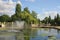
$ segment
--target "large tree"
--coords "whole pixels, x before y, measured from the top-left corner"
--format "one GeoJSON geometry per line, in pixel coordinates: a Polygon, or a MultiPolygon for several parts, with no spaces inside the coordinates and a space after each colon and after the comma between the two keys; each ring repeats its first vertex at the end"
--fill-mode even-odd
{"type": "Polygon", "coordinates": [[[20,17],[21,9],[21,5],[19,4],[16,5],[15,15],[18,17],[20,17]]]}
{"type": "Polygon", "coordinates": [[[10,21],[10,17],[7,15],[3,15],[1,16],[0,17],[0,22],[9,22],[10,21]]]}
{"type": "Polygon", "coordinates": [[[11,16],[13,22],[14,21],[19,20],[20,22],[21,17],[20,19],[21,11],[21,5],[20,4],[16,4],[15,14],[11,16]]]}
{"type": "Polygon", "coordinates": [[[48,17],[45,17],[43,21],[46,25],[48,22],[48,17]]]}
{"type": "Polygon", "coordinates": [[[25,7],[24,10],[25,11],[28,13],[30,13],[29,9],[27,8],[29,7],[25,7]]]}
{"type": "Polygon", "coordinates": [[[16,15],[15,14],[11,16],[11,21],[17,21],[18,19],[16,15]]]}
{"type": "Polygon", "coordinates": [[[60,17],[58,13],[56,19],[57,19],[56,22],[58,26],[60,23],[60,17]]]}
{"type": "Polygon", "coordinates": [[[35,11],[31,11],[33,12],[31,13],[33,17],[37,18],[37,13],[35,11]]]}
{"type": "Polygon", "coordinates": [[[51,16],[49,16],[48,21],[48,23],[51,23],[51,16]]]}

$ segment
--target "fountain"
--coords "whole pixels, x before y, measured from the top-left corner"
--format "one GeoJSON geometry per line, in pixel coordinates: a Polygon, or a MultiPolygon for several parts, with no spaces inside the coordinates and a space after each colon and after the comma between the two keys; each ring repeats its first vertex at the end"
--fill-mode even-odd
{"type": "Polygon", "coordinates": [[[6,30],[9,32],[20,32],[20,30],[24,28],[24,21],[16,21],[15,24],[12,22],[12,26],[10,30],[6,30]],[[17,30],[16,31],[16,29],[17,29],[17,30]]]}
{"type": "Polygon", "coordinates": [[[19,21],[21,22],[17,21],[16,20],[17,27],[21,28],[22,30],[24,27],[24,21],[19,21]]]}

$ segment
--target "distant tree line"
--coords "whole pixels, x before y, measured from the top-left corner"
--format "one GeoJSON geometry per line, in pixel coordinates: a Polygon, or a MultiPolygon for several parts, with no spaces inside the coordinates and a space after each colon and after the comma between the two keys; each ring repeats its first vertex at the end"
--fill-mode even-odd
{"type": "Polygon", "coordinates": [[[0,22],[10,22],[21,21],[25,21],[27,23],[31,24],[31,23],[35,24],[39,23],[38,19],[39,20],[37,17],[37,13],[34,11],[30,12],[28,8],[29,7],[25,7],[23,11],[21,9],[21,5],[20,4],[16,4],[15,14],[13,14],[10,18],[9,16],[4,14],[5,15],[0,16],[0,22]]]}
{"type": "Polygon", "coordinates": [[[58,13],[54,18],[53,20],[51,17],[51,16],[43,18],[45,19],[40,22],[47,24],[51,24],[53,26],[60,26],[60,15],[58,13]]]}

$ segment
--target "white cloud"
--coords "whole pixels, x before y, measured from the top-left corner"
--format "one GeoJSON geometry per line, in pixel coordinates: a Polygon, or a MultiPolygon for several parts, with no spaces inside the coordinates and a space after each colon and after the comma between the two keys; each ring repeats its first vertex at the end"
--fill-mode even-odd
{"type": "Polygon", "coordinates": [[[58,12],[56,11],[47,11],[49,12],[45,12],[45,16],[48,16],[46,17],[51,16],[52,20],[54,17],[55,16],[56,16],[58,12]]]}
{"type": "Polygon", "coordinates": [[[39,14],[37,15],[40,20],[42,20],[46,17],[52,16],[51,17],[52,19],[56,16],[58,12],[56,11],[47,11],[45,12],[41,13],[43,14],[39,14]]]}
{"type": "Polygon", "coordinates": [[[8,0],[6,1],[0,0],[0,14],[6,14],[10,15],[14,14],[15,10],[14,11],[16,4],[16,3],[20,3],[22,6],[22,3],[20,1],[14,2],[12,0],[8,0]]]}
{"type": "Polygon", "coordinates": [[[17,3],[19,3],[22,7],[22,3],[18,0],[17,3]]]}

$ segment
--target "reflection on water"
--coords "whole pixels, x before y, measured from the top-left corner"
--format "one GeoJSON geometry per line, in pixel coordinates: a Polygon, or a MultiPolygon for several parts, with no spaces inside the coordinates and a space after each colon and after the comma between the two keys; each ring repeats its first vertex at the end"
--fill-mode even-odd
{"type": "Polygon", "coordinates": [[[44,28],[35,28],[33,29],[27,29],[23,31],[17,32],[0,32],[0,40],[60,40],[60,31],[56,29],[52,29],[44,28]]]}
{"type": "Polygon", "coordinates": [[[44,28],[39,28],[35,29],[31,29],[34,30],[31,34],[35,33],[35,37],[33,39],[33,35],[32,35],[30,40],[60,40],[60,31],[56,29],[52,29],[44,28]]]}
{"type": "Polygon", "coordinates": [[[0,40],[24,40],[23,35],[23,33],[17,32],[0,32],[0,40]]]}

